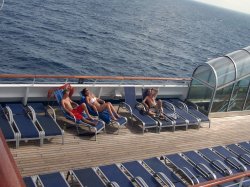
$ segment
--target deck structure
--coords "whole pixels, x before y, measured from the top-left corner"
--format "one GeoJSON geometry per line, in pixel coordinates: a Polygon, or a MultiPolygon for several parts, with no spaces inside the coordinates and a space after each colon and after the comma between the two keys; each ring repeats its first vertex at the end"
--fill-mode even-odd
{"type": "MultiPolygon", "coordinates": [[[[184,128],[177,128],[175,132],[172,132],[171,129],[164,129],[160,134],[155,132],[153,129],[143,135],[139,126],[135,123],[132,124],[130,118],[126,127],[120,129],[119,136],[112,132],[116,129],[112,127],[106,127],[106,133],[102,133],[98,135],[97,141],[91,141],[90,136],[77,136],[73,128],[65,129],[65,142],[62,146],[61,139],[57,138],[51,140],[40,147],[38,141],[32,141],[27,143],[22,142],[19,149],[15,149],[14,145],[10,144],[11,152],[22,176],[27,176],[57,171],[65,172],[71,169],[91,167],[134,160],[138,160],[168,154],[181,152],[209,147],[219,145],[223,145],[250,140],[250,115],[240,116],[218,118],[211,118],[211,129],[204,123],[200,129],[189,129],[186,132],[184,128]]],[[[57,119],[62,125],[67,122],[62,118],[57,119]]],[[[128,113],[122,110],[122,113],[128,117],[128,113]]]]}

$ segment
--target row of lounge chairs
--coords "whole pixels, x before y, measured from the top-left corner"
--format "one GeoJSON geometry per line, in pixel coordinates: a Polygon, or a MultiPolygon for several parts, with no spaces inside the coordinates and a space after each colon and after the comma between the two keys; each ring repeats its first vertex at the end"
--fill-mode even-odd
{"type": "MultiPolygon", "coordinates": [[[[27,108],[20,104],[7,103],[5,107],[0,109],[1,118],[0,119],[0,127],[4,134],[7,141],[16,141],[16,147],[19,147],[19,142],[22,140],[26,141],[35,139],[39,139],[42,146],[44,138],[49,138],[57,136],[61,136],[63,141],[63,137],[64,131],[59,126],[56,121],[56,117],[55,112],[52,107],[48,106],[48,109],[52,111],[53,116],[47,111],[42,103],[28,103],[27,108]]],[[[208,122],[210,127],[210,122],[207,116],[197,110],[199,109],[193,107],[196,105],[187,105],[179,99],[168,99],[163,101],[165,119],[153,118],[149,115],[143,114],[135,107],[139,102],[136,100],[135,87],[125,87],[125,101],[119,106],[118,111],[122,107],[127,109],[132,116],[142,123],[142,130],[144,134],[145,129],[154,128],[159,132],[160,132],[162,128],[169,127],[173,128],[173,132],[176,127],[183,126],[187,129],[189,126],[194,125],[200,127],[200,122],[208,122]]],[[[98,116],[97,125],[93,126],[76,119],[65,112],[63,107],[61,106],[62,94],[62,90],[56,90],[54,94],[58,103],[59,107],[63,112],[66,118],[74,122],[78,134],[81,134],[81,127],[87,127],[95,136],[95,140],[97,134],[105,129],[105,125],[115,124],[111,120],[107,110],[100,113],[96,113],[91,107],[87,105],[90,112],[93,116],[98,116]]],[[[121,117],[115,122],[119,134],[119,128],[127,123],[127,117],[121,117]]],[[[84,97],[82,96],[81,102],[85,102],[87,104],[84,97]]]]}
{"type": "MultiPolygon", "coordinates": [[[[161,158],[157,157],[147,159],[138,161],[134,161],[117,164],[108,165],[91,168],[77,169],[69,171],[66,178],[66,180],[60,172],[24,178],[27,187],[36,186],[37,183],[45,187],[56,186],[69,186],[69,184],[77,184],[81,186],[96,187],[112,186],[119,187],[119,186],[128,187],[136,186],[149,187],[167,186],[174,187],[185,187],[185,186],[197,184],[211,180],[220,178],[249,170],[250,170],[250,146],[249,142],[243,142],[238,144],[233,144],[225,146],[219,146],[181,153],[163,156],[161,158]]],[[[239,181],[227,182],[223,186],[239,186],[239,181]]],[[[246,178],[243,183],[243,186],[250,186],[250,178],[246,178]]]]}
{"type": "Polygon", "coordinates": [[[27,108],[20,104],[7,103],[4,108],[0,105],[0,111],[1,115],[0,122],[0,127],[5,137],[6,141],[16,141],[16,148],[18,148],[21,141],[36,140],[40,140],[40,145],[42,145],[45,139],[49,139],[57,136],[61,136],[63,145],[64,141],[64,132],[56,122],[56,115],[53,116],[47,111],[42,103],[30,103],[27,108]]]}
{"type": "Polygon", "coordinates": [[[209,123],[209,128],[210,126],[210,122],[209,118],[198,110],[198,107],[193,104],[191,105],[186,105],[185,103],[178,99],[169,99],[163,100],[163,112],[165,116],[165,120],[158,118],[152,118],[151,116],[142,114],[141,113],[135,106],[139,103],[136,99],[135,87],[126,87],[124,88],[125,94],[125,102],[120,105],[118,109],[118,112],[120,107],[124,107],[128,110],[131,115],[141,122],[143,131],[144,133],[145,129],[154,128],[160,132],[162,128],[171,127],[175,132],[175,128],[180,126],[184,126],[187,130],[189,126],[196,126],[200,127],[201,122],[205,122],[209,123]]]}

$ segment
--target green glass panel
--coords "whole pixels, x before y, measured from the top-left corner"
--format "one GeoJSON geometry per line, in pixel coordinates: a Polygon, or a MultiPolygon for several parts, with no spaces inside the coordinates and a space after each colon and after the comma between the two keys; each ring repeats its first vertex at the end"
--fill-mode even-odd
{"type": "Polygon", "coordinates": [[[213,103],[211,112],[226,112],[227,110],[228,105],[232,90],[233,86],[233,85],[233,84],[226,87],[216,91],[216,93],[213,103]]]}
{"type": "Polygon", "coordinates": [[[230,111],[239,111],[243,110],[243,108],[246,97],[248,90],[248,89],[250,78],[246,78],[246,79],[241,80],[236,83],[234,88],[233,95],[232,95],[228,109],[230,111]]]}
{"type": "Polygon", "coordinates": [[[210,101],[212,96],[213,90],[211,88],[207,87],[200,82],[196,80],[192,80],[191,85],[189,89],[189,93],[187,99],[187,100],[196,104],[197,104],[202,111],[207,114],[209,109],[210,101]]]}
{"type": "Polygon", "coordinates": [[[193,75],[193,77],[197,79],[207,83],[208,84],[213,87],[215,87],[215,77],[214,73],[211,68],[212,67],[210,67],[206,65],[201,65],[203,66],[199,66],[195,71],[193,75]]]}
{"type": "Polygon", "coordinates": [[[210,64],[215,70],[217,75],[217,79],[218,83],[217,87],[220,87],[235,80],[235,68],[233,62],[228,58],[224,57],[220,57],[215,59],[213,59],[206,63],[210,64]]]}

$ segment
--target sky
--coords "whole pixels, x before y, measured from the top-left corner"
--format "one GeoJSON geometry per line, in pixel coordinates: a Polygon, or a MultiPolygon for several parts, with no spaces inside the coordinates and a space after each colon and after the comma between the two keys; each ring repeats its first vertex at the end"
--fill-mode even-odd
{"type": "Polygon", "coordinates": [[[239,12],[243,13],[250,14],[250,0],[195,0],[195,1],[212,5],[223,8],[228,9],[239,12]]]}

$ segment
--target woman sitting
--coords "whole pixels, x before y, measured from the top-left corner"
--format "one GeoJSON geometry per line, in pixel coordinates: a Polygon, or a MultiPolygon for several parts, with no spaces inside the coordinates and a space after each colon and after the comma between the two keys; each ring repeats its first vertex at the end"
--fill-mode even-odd
{"type": "Polygon", "coordinates": [[[148,112],[148,114],[155,117],[156,116],[160,116],[158,117],[164,118],[162,105],[162,101],[160,99],[156,101],[156,99],[158,91],[155,89],[152,88],[147,90],[144,96],[144,98],[142,102],[146,108],[146,109],[148,112]]]}
{"type": "Polygon", "coordinates": [[[83,97],[84,95],[86,99],[86,103],[90,106],[97,112],[102,112],[107,109],[109,113],[112,120],[117,120],[117,118],[120,118],[112,104],[110,102],[106,102],[103,100],[99,98],[98,98],[91,92],[86,88],[84,88],[81,93],[82,93],[83,97]]]}

